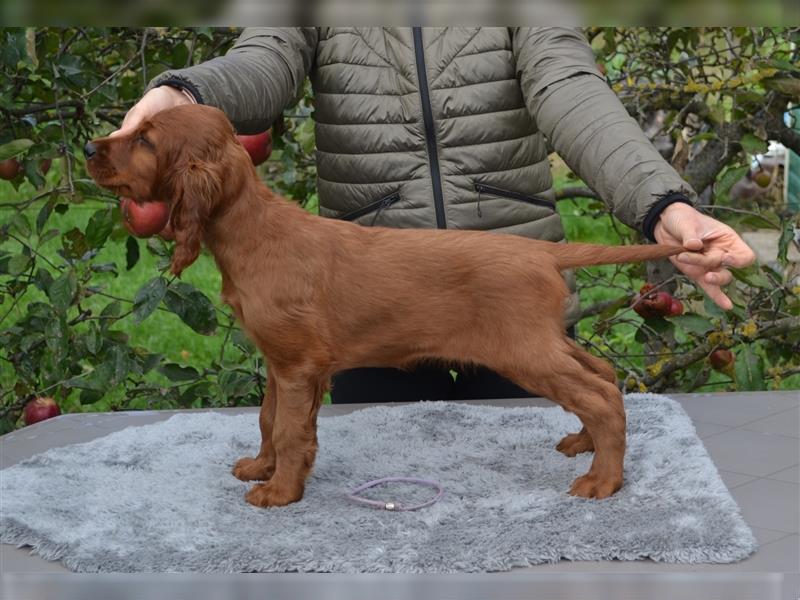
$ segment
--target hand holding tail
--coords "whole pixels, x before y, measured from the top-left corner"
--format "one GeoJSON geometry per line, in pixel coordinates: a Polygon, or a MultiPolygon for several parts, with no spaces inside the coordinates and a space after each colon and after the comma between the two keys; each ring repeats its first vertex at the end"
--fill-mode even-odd
{"type": "Polygon", "coordinates": [[[732,275],[726,267],[743,268],[752,264],[755,260],[754,253],[731,227],[701,213],[687,204],[675,203],[667,207],[662,213],[654,231],[654,235],[659,244],[680,245],[688,251],[670,259],[676,267],[701,287],[712,300],[725,310],[731,309],[734,305],[723,291],[721,287],[731,283],[732,275]]]}

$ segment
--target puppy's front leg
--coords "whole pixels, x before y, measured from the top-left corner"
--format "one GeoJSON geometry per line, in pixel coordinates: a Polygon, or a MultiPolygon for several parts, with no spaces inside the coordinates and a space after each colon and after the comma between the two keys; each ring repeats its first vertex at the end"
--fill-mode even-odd
{"type": "Polygon", "coordinates": [[[313,465],[318,447],[316,432],[316,418],[321,398],[320,387],[307,379],[278,377],[276,381],[277,398],[272,433],[272,441],[276,457],[274,474],[268,482],[256,485],[244,496],[248,502],[259,507],[280,506],[300,500],[303,495],[305,481],[313,465]]]}
{"type": "Polygon", "coordinates": [[[277,398],[277,388],[274,377],[269,373],[267,381],[267,389],[263,400],[259,417],[259,424],[262,438],[260,450],[256,458],[244,457],[237,461],[232,471],[234,476],[243,481],[259,480],[265,481],[271,478],[275,470],[276,456],[272,440],[277,398]]]}

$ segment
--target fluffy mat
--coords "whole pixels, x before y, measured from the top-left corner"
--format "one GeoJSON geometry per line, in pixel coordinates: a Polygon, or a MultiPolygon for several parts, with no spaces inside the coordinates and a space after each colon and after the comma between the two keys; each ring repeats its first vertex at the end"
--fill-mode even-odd
{"type": "MultiPolygon", "coordinates": [[[[405,572],[498,571],[561,560],[640,559],[681,562],[734,562],[755,551],[755,540],[681,406],[662,395],[627,395],[628,437],[624,489],[603,502],[568,496],[572,480],[588,470],[592,455],[567,458],[553,448],[563,435],[579,430],[578,419],[556,407],[501,408],[438,402],[364,409],[349,415],[319,418],[320,451],[303,500],[285,508],[258,509],[243,502],[248,485],[229,474],[234,460],[258,450],[259,436],[256,415],[180,414],[160,423],[126,429],[88,443],[53,449],[0,472],[0,542],[28,546],[46,559],[60,559],[71,570],[89,572],[248,572],[252,571],[405,572]],[[361,483],[393,474],[438,479],[446,489],[442,501],[416,512],[391,512],[358,505],[346,498],[346,492],[361,483]]],[[[363,494],[378,499],[412,503],[426,498],[435,491],[391,482],[363,494]]]]}

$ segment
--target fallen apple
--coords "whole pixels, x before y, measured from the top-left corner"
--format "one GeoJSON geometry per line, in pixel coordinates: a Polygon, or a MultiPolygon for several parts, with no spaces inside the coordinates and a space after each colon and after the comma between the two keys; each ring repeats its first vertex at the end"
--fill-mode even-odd
{"type": "Polygon", "coordinates": [[[268,159],[272,150],[272,144],[271,129],[258,134],[250,135],[237,135],[237,138],[247,151],[254,165],[259,165],[268,159]]]}
{"type": "Polygon", "coordinates": [[[712,368],[718,371],[723,372],[727,371],[733,363],[734,359],[734,355],[730,350],[723,348],[718,348],[711,352],[709,358],[712,368]]]}
{"type": "Polygon", "coordinates": [[[12,158],[0,161],[0,178],[6,180],[12,180],[18,175],[21,170],[21,164],[15,159],[12,158]]]}
{"type": "Polygon", "coordinates": [[[38,397],[25,404],[23,411],[23,419],[26,425],[30,425],[53,417],[61,414],[60,408],[52,397],[38,397]]]}
{"type": "Polygon", "coordinates": [[[171,207],[164,201],[151,201],[139,203],[130,198],[122,197],[120,201],[120,210],[122,214],[123,223],[128,231],[133,235],[139,237],[149,237],[159,233],[167,226],[171,207]]]}

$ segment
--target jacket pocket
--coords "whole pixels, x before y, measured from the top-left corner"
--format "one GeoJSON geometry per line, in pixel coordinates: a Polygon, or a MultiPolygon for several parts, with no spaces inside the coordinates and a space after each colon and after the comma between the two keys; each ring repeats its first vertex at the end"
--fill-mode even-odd
{"type": "Polygon", "coordinates": [[[555,203],[543,198],[536,196],[530,196],[517,192],[506,190],[478,182],[475,182],[474,189],[479,193],[478,202],[478,213],[481,217],[480,205],[481,195],[483,194],[510,199],[538,206],[542,206],[554,211],[556,210],[555,203]]]}
{"type": "Polygon", "coordinates": [[[364,206],[340,216],[339,219],[349,221],[353,221],[359,218],[374,212],[375,213],[370,223],[370,226],[374,225],[381,212],[399,200],[401,195],[398,191],[393,193],[375,201],[371,202],[364,206]]]}

